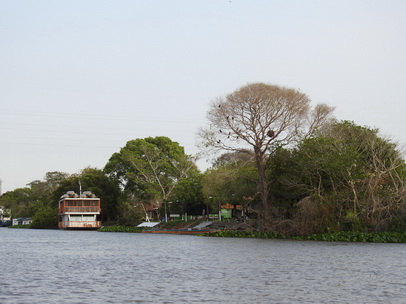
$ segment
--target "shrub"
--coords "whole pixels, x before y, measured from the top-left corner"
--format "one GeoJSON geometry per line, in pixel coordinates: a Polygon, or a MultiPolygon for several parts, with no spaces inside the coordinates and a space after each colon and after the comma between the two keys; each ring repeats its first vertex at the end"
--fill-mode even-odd
{"type": "Polygon", "coordinates": [[[54,208],[48,207],[43,207],[36,212],[32,220],[31,228],[38,229],[53,229],[58,227],[58,217],[57,213],[54,208]]]}

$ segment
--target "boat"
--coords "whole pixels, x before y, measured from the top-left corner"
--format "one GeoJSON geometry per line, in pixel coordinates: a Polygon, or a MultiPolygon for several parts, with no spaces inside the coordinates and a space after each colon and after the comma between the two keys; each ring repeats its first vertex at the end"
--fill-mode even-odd
{"type": "Polygon", "coordinates": [[[101,223],[98,219],[101,211],[100,204],[100,198],[98,198],[90,191],[85,191],[82,193],[78,194],[73,191],[69,191],[63,195],[59,201],[59,214],[58,227],[61,229],[76,229],[85,230],[98,229],[101,227],[101,223]]]}

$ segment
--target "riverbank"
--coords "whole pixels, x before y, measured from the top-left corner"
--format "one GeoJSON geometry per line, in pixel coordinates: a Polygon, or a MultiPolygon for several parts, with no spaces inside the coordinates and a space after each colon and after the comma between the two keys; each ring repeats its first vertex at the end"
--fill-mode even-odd
{"type": "Polygon", "coordinates": [[[121,232],[144,233],[181,234],[189,234],[202,235],[208,237],[248,238],[275,239],[306,240],[333,242],[357,242],[380,243],[406,243],[406,232],[335,232],[320,234],[286,236],[273,232],[262,232],[253,230],[251,226],[246,227],[244,223],[218,222],[208,225],[203,229],[193,229],[199,225],[203,225],[201,220],[199,221],[186,223],[162,223],[155,228],[144,228],[121,226],[110,226],[99,229],[100,232],[121,232]],[[234,226],[234,230],[229,228],[234,226]]]}
{"type": "Polygon", "coordinates": [[[207,234],[204,236],[217,237],[226,237],[249,238],[278,239],[303,240],[323,241],[332,242],[357,242],[380,243],[406,243],[406,233],[392,232],[337,232],[333,233],[317,234],[294,236],[284,236],[276,233],[270,232],[246,231],[238,231],[225,230],[207,234]]]}
{"type": "MultiPolygon", "coordinates": [[[[127,226],[106,226],[99,229],[98,232],[146,233],[176,234],[195,235],[199,235],[209,237],[245,238],[275,239],[304,240],[332,242],[349,242],[372,243],[406,243],[406,232],[335,232],[318,234],[286,236],[273,232],[262,232],[254,230],[248,223],[234,222],[215,222],[210,224],[202,220],[190,221],[192,222],[175,221],[167,223],[160,223],[156,228],[146,228],[127,226]],[[204,228],[195,228],[203,225],[204,228]]],[[[6,228],[19,229],[31,229],[30,225],[14,225],[6,228]]]]}

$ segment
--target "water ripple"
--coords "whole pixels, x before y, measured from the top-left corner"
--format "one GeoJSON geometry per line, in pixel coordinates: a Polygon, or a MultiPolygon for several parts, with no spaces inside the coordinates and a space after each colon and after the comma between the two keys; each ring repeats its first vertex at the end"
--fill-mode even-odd
{"type": "Polygon", "coordinates": [[[403,297],[406,292],[405,274],[406,264],[406,246],[402,244],[359,244],[220,238],[208,238],[192,236],[130,234],[122,233],[105,233],[81,231],[39,230],[18,230],[0,228],[0,236],[3,244],[0,248],[1,266],[6,278],[0,286],[0,304],[25,303],[198,303],[404,303],[403,297]]]}

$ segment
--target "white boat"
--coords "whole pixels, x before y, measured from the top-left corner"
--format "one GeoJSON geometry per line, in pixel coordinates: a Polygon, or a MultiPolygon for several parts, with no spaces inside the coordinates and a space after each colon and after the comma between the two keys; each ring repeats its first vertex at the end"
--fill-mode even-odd
{"type": "Polygon", "coordinates": [[[59,204],[59,218],[58,227],[61,229],[97,229],[101,227],[101,223],[98,219],[101,211],[100,204],[100,199],[95,196],[91,191],[86,191],[78,195],[74,191],[70,191],[61,197],[59,204]]]}

